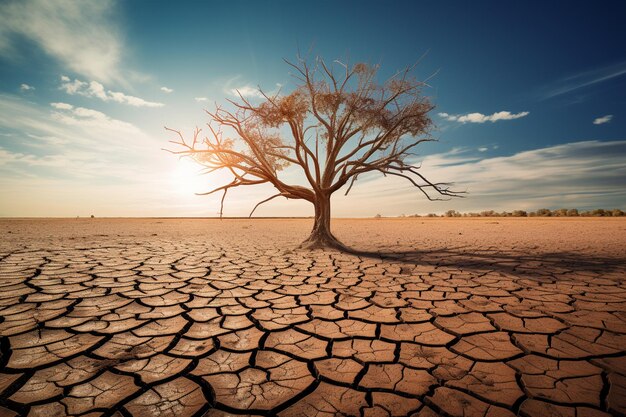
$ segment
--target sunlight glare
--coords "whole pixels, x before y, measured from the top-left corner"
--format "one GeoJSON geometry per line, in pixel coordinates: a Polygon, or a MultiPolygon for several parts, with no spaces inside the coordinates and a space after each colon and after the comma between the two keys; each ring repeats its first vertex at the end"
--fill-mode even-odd
{"type": "Polygon", "coordinates": [[[209,177],[205,175],[202,175],[203,167],[188,158],[182,158],[176,162],[176,166],[172,173],[172,181],[178,192],[184,195],[192,196],[196,193],[205,192],[210,185],[208,181],[209,177]]]}

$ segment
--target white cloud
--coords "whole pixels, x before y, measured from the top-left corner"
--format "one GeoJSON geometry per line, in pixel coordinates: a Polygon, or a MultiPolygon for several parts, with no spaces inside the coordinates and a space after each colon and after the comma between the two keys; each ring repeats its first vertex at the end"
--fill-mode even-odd
{"type": "Polygon", "coordinates": [[[73,106],[67,103],[58,102],[54,102],[49,104],[56,109],[65,110],[69,110],[73,109],[73,106]]]}
{"type": "Polygon", "coordinates": [[[138,97],[127,95],[121,92],[115,92],[110,90],[106,90],[102,84],[96,81],[92,81],[88,83],[77,79],[73,80],[66,76],[62,76],[61,79],[62,83],[60,88],[70,95],[80,95],[88,97],[94,97],[104,101],[112,101],[138,107],[161,107],[165,105],[163,103],[147,101],[138,97]]]}
{"type": "Polygon", "coordinates": [[[65,103],[51,103],[51,106],[60,111],[53,113],[53,118],[65,124],[90,128],[103,129],[111,131],[111,130],[129,133],[139,133],[139,129],[130,123],[114,119],[99,111],[87,108],[79,107],[74,107],[65,103]]]}
{"type": "Polygon", "coordinates": [[[115,2],[111,0],[93,1],[49,0],[23,0],[2,2],[0,10],[0,53],[4,56],[13,57],[20,54],[14,41],[20,36],[30,40],[50,56],[58,60],[70,70],[90,78],[106,82],[115,81],[123,82],[119,67],[123,53],[122,43],[114,17],[115,2]]]}
{"type": "Polygon", "coordinates": [[[486,147],[482,147],[478,148],[479,153],[480,152],[484,152],[488,151],[488,148],[486,147]]]}
{"type": "Polygon", "coordinates": [[[208,98],[206,97],[195,97],[195,101],[200,102],[204,102],[208,101],[208,98]]]}
{"type": "Polygon", "coordinates": [[[171,94],[174,90],[165,86],[163,86],[159,89],[162,91],[169,94],[170,92],[171,94]]]}
{"type": "Polygon", "coordinates": [[[594,119],[593,124],[595,125],[599,125],[607,123],[611,121],[613,117],[613,115],[607,115],[594,119]]]}
{"type": "Polygon", "coordinates": [[[521,118],[526,116],[530,113],[526,111],[514,114],[508,111],[500,111],[490,115],[486,115],[479,113],[470,113],[463,115],[453,115],[446,113],[439,113],[438,115],[446,120],[451,121],[455,121],[461,123],[481,123],[490,122],[494,123],[501,120],[512,120],[521,118]]]}
{"type": "Polygon", "coordinates": [[[77,94],[81,94],[79,93],[89,85],[87,83],[76,79],[72,81],[66,76],[61,76],[62,84],[61,88],[67,93],[72,95],[77,94]]]}
{"type": "Polygon", "coordinates": [[[253,87],[249,85],[246,85],[235,88],[228,89],[229,94],[236,96],[240,95],[247,98],[262,98],[264,97],[258,88],[253,87]]]}
{"type": "MultiPolygon", "coordinates": [[[[106,92],[104,86],[100,83],[96,81],[91,81],[89,84],[86,95],[95,97],[105,101],[109,100],[109,97],[106,92]]],[[[117,93],[109,92],[112,94],[120,94],[122,93],[117,93]]]]}
{"type": "Polygon", "coordinates": [[[20,90],[23,91],[30,91],[35,90],[35,87],[29,85],[24,83],[23,82],[20,86],[20,90]]]}
{"type": "Polygon", "coordinates": [[[133,106],[140,107],[161,107],[165,104],[158,102],[151,102],[137,97],[126,95],[120,92],[113,92],[109,90],[107,92],[109,99],[116,102],[123,103],[133,106]]]}

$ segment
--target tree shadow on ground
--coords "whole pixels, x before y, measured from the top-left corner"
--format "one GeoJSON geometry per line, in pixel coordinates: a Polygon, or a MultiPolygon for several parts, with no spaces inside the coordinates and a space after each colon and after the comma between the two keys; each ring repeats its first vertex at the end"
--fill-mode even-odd
{"type": "MultiPolygon", "coordinates": [[[[618,272],[626,272],[626,256],[590,254],[581,252],[553,251],[549,252],[507,251],[493,249],[479,250],[467,247],[456,247],[431,250],[391,250],[385,249],[376,251],[352,249],[347,253],[363,258],[377,259],[398,264],[408,271],[411,267],[424,266],[430,266],[476,272],[499,272],[516,275],[543,276],[587,273],[592,274],[606,274],[618,272]]],[[[619,274],[615,279],[623,279],[624,275],[619,274]]]]}

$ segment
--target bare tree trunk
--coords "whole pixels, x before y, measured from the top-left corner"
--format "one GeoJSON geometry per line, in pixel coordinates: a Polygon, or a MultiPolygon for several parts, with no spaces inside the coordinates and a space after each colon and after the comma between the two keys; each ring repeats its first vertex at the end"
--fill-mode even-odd
{"type": "Polygon", "coordinates": [[[309,237],[301,245],[302,248],[312,249],[317,248],[334,248],[343,250],[347,249],[340,241],[335,238],[330,229],[331,213],[330,195],[317,195],[314,205],[315,209],[315,216],[313,229],[309,237]]]}

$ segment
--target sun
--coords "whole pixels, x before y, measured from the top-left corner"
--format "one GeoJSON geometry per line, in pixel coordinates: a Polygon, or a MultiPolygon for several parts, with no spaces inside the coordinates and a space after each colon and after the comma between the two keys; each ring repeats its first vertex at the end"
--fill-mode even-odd
{"type": "Polygon", "coordinates": [[[176,189],[180,194],[187,195],[192,195],[206,191],[208,185],[208,178],[206,175],[202,175],[203,167],[189,158],[181,158],[176,162],[176,166],[172,172],[172,181],[176,189]]]}

